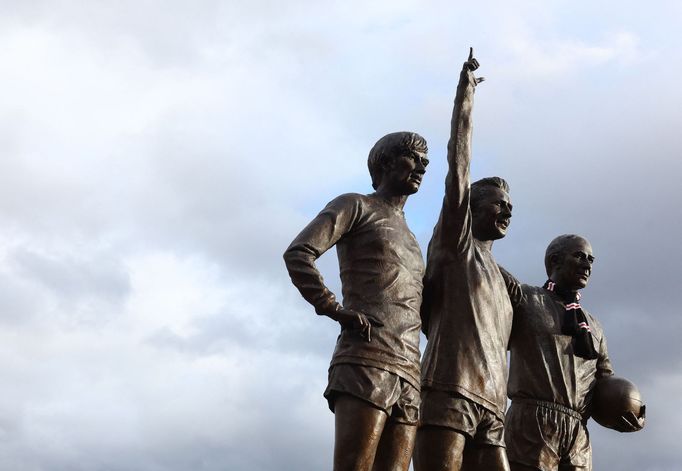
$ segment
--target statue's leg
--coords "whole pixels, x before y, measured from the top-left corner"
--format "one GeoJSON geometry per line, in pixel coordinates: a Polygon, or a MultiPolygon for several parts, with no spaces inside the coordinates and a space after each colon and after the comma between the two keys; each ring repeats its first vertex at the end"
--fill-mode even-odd
{"type": "Polygon", "coordinates": [[[340,394],[335,400],[334,408],[335,422],[334,471],[371,471],[379,442],[388,416],[386,412],[366,402],[348,394],[340,394]]]}
{"type": "Polygon", "coordinates": [[[501,471],[510,471],[510,465],[504,448],[500,446],[484,445],[473,445],[467,446],[464,452],[464,457],[462,471],[476,471],[480,470],[501,471]]]}
{"type": "Polygon", "coordinates": [[[391,421],[389,420],[385,426],[380,441],[374,463],[373,471],[408,471],[413,452],[417,427],[413,425],[391,421]]]}
{"type": "Polygon", "coordinates": [[[464,448],[466,441],[465,435],[452,429],[444,427],[427,425],[420,427],[417,433],[414,457],[414,467],[415,471],[459,471],[461,468],[464,448]]]}

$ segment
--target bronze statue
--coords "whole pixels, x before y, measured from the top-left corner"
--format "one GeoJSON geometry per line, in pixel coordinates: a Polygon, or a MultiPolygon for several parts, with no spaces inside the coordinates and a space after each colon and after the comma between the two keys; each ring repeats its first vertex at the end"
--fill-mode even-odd
{"type": "Polygon", "coordinates": [[[493,242],[504,237],[510,222],[512,207],[506,182],[498,177],[487,178],[469,185],[470,171],[473,97],[475,88],[483,79],[475,77],[473,72],[479,65],[471,52],[461,71],[453,111],[447,157],[449,166],[442,209],[428,248],[423,304],[421,309],[423,328],[428,340],[422,363],[422,400],[420,426],[417,435],[415,453],[415,471],[446,470],[460,470],[464,457],[467,469],[508,470],[503,438],[504,412],[506,405],[507,345],[512,323],[512,309],[503,279],[491,252],[493,242]]]}
{"type": "MultiPolygon", "coordinates": [[[[553,240],[546,249],[545,264],[549,280],[541,287],[522,285],[506,271],[502,270],[514,309],[514,318],[510,346],[511,355],[508,394],[512,402],[506,418],[505,433],[508,457],[513,471],[532,470],[591,470],[591,449],[586,423],[589,416],[590,397],[598,379],[613,375],[612,365],[609,359],[604,332],[598,321],[579,304],[580,289],[585,288],[591,275],[594,258],[590,243],[578,235],[562,235],[553,240]]],[[[632,411],[622,416],[614,428],[623,432],[639,431],[644,425],[644,408],[638,418],[632,411]]]]}
{"type": "Polygon", "coordinates": [[[405,221],[403,208],[408,196],[418,191],[428,162],[426,141],[416,133],[400,132],[386,135],[377,142],[369,153],[368,164],[375,192],[369,195],[344,194],[331,201],[295,239],[283,255],[293,283],[318,313],[339,322],[341,329],[330,366],[328,386],[324,394],[335,417],[334,471],[407,470],[414,445],[420,398],[419,334],[424,264],[418,243],[405,221]],[[337,248],[344,304],[340,305],[324,283],[314,261],[335,244],[337,248]]]}

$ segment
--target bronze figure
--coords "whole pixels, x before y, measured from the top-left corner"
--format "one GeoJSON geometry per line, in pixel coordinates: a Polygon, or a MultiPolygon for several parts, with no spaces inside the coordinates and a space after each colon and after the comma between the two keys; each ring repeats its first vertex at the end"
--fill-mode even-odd
{"type": "Polygon", "coordinates": [[[428,340],[422,363],[422,401],[420,425],[417,435],[414,464],[416,471],[445,470],[460,470],[463,458],[468,469],[509,470],[504,448],[503,433],[507,370],[506,359],[507,345],[512,323],[512,309],[503,279],[491,252],[493,242],[504,237],[510,222],[512,207],[506,182],[498,177],[487,178],[470,185],[470,172],[473,98],[476,85],[484,79],[473,76],[479,65],[472,52],[462,68],[455,98],[447,156],[449,169],[446,178],[443,206],[428,249],[422,310],[423,329],[428,340]]]}
{"type": "MultiPolygon", "coordinates": [[[[562,235],[553,240],[546,249],[545,264],[549,280],[541,287],[522,285],[510,274],[502,270],[514,309],[514,318],[510,346],[511,355],[508,394],[512,402],[506,418],[505,433],[508,457],[513,471],[532,470],[591,470],[591,448],[586,424],[590,411],[590,399],[598,379],[613,375],[603,329],[598,321],[580,305],[580,290],[586,287],[591,274],[594,258],[591,245],[586,239],[575,235],[562,235]]],[[[644,407],[639,417],[632,412],[621,416],[615,428],[623,432],[638,431],[644,426],[644,407]]]]}
{"type": "Polygon", "coordinates": [[[414,445],[420,398],[419,333],[424,263],[418,243],[405,221],[403,207],[409,195],[417,192],[428,164],[426,141],[416,133],[400,132],[386,135],[375,144],[369,155],[368,164],[375,192],[369,195],[344,194],[331,201],[294,240],[283,256],[293,283],[318,313],[339,322],[341,329],[329,370],[329,383],[324,395],[335,414],[335,434],[334,471],[407,470],[414,445]],[[324,283],[314,261],[335,244],[337,250],[344,303],[340,305],[324,283]]]}

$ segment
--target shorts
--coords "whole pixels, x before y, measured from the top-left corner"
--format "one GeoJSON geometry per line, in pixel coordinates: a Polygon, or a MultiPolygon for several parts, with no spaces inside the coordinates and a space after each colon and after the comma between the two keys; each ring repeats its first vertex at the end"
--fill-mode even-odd
{"type": "Polygon", "coordinates": [[[476,444],[505,447],[504,436],[504,421],[490,410],[471,400],[457,393],[430,389],[424,389],[422,393],[422,400],[420,425],[446,427],[457,431],[465,435],[476,444]]]}
{"type": "Polygon", "coordinates": [[[401,377],[388,371],[373,367],[351,364],[339,364],[331,367],[329,371],[329,382],[323,396],[328,400],[330,410],[334,411],[334,404],[336,397],[340,394],[348,394],[363,400],[384,411],[388,414],[389,420],[410,425],[417,425],[419,417],[420,394],[418,389],[401,377]]]}
{"type": "Polygon", "coordinates": [[[560,465],[568,465],[583,468],[587,471],[591,470],[591,449],[589,435],[581,416],[578,412],[555,403],[525,399],[514,399],[507,413],[505,438],[507,445],[507,454],[510,462],[534,467],[542,471],[556,470],[560,465]]]}

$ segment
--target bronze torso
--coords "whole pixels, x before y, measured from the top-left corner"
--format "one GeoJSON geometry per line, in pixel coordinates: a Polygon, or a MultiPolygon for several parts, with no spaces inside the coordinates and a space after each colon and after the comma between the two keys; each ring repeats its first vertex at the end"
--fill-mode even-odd
{"type": "Polygon", "coordinates": [[[314,260],[336,243],[342,284],[344,308],[364,313],[384,324],[372,329],[372,339],[370,343],[355,331],[343,329],[338,339],[331,364],[351,363],[381,368],[397,374],[419,387],[419,334],[421,324],[419,310],[421,299],[424,264],[420,248],[414,236],[407,226],[403,211],[376,195],[345,194],[334,199],[299,235],[292,243],[287,252],[296,254],[288,265],[292,280],[304,296],[320,313],[336,304],[333,294],[325,287],[321,276],[314,265],[314,260]]]}
{"type": "Polygon", "coordinates": [[[514,311],[514,319],[510,345],[511,354],[508,393],[510,398],[528,398],[556,403],[584,414],[589,399],[589,394],[599,377],[613,375],[613,370],[609,358],[603,329],[599,322],[583,308],[589,323],[595,348],[598,353],[597,360],[587,360],[574,354],[571,335],[562,335],[561,326],[566,314],[564,304],[558,295],[543,288],[520,284],[520,289],[510,290],[514,311]]]}
{"type": "Polygon", "coordinates": [[[424,387],[453,391],[483,405],[502,417],[506,404],[506,350],[512,322],[512,310],[503,280],[490,252],[478,247],[476,239],[470,238],[467,249],[455,258],[432,250],[429,254],[429,268],[425,280],[429,301],[429,339],[423,360],[422,383],[424,387]]]}

